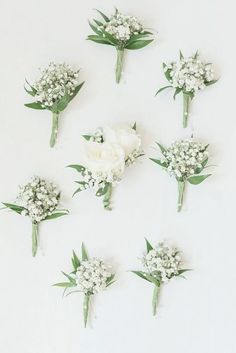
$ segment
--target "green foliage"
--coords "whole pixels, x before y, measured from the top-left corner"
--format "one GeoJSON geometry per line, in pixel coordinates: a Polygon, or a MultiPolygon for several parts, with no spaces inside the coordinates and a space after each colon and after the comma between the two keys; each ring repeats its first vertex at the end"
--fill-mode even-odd
{"type": "Polygon", "coordinates": [[[19,214],[23,213],[22,212],[23,210],[24,212],[25,208],[21,206],[9,203],[1,203],[7,208],[8,208],[13,211],[19,214]]]}
{"type": "Polygon", "coordinates": [[[200,175],[192,176],[187,179],[190,184],[197,185],[204,181],[204,180],[210,176],[212,175],[210,174],[206,174],[208,175],[200,175]]]}

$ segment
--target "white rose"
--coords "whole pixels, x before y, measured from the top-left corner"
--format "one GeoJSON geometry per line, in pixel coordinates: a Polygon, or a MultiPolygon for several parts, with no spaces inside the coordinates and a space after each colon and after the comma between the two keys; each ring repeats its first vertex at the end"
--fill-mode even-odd
{"type": "Polygon", "coordinates": [[[125,165],[125,155],[124,151],[121,146],[115,143],[106,142],[102,143],[93,142],[88,140],[85,145],[85,156],[84,165],[91,171],[94,176],[102,176],[106,180],[111,182],[115,179],[120,179],[123,174],[125,165]]]}
{"type": "Polygon", "coordinates": [[[114,130],[109,127],[105,127],[103,128],[103,132],[104,140],[108,142],[117,143],[122,147],[125,153],[126,158],[127,157],[132,154],[136,151],[140,150],[141,144],[141,140],[139,136],[134,129],[133,129],[128,126],[123,126],[125,127],[120,127],[114,130]]]}

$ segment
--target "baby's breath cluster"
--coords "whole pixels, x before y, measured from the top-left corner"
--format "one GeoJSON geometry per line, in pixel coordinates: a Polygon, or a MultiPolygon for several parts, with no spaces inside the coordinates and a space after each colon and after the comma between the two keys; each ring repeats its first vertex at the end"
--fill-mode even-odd
{"type": "Polygon", "coordinates": [[[192,139],[183,139],[173,143],[170,148],[166,149],[163,153],[164,158],[160,161],[166,166],[168,172],[173,175],[179,180],[185,180],[190,176],[196,173],[198,168],[202,168],[202,164],[208,157],[207,146],[192,139]]]}
{"type": "Polygon", "coordinates": [[[37,223],[45,219],[47,216],[52,215],[53,211],[57,208],[59,201],[60,193],[55,185],[45,180],[38,177],[33,177],[31,181],[25,185],[20,187],[20,192],[18,196],[18,199],[21,206],[24,207],[24,211],[22,211],[22,214],[30,217],[32,221],[37,223]]]}
{"type": "Polygon", "coordinates": [[[78,269],[76,273],[76,280],[77,284],[81,291],[85,294],[89,294],[89,295],[98,293],[101,290],[105,289],[107,285],[107,281],[111,276],[110,267],[105,264],[102,260],[95,258],[90,259],[82,262],[78,269]]]}
{"type": "Polygon", "coordinates": [[[171,79],[170,81],[173,87],[181,89],[186,92],[190,92],[194,94],[198,91],[204,89],[208,83],[214,79],[214,72],[212,64],[210,63],[205,64],[200,60],[198,55],[194,55],[186,58],[182,57],[179,61],[172,62],[164,67],[165,72],[169,71],[169,74],[171,79]]]}
{"type": "Polygon", "coordinates": [[[43,107],[49,108],[62,99],[66,93],[70,96],[72,96],[76,87],[77,87],[78,83],[77,79],[79,71],[74,71],[71,66],[65,63],[56,64],[53,62],[51,62],[48,67],[42,70],[40,79],[34,83],[34,87],[37,92],[35,96],[36,100],[42,104],[42,108],[43,107]]]}
{"type": "Polygon", "coordinates": [[[158,244],[156,248],[154,248],[147,253],[142,259],[142,263],[149,273],[161,283],[165,283],[169,281],[173,276],[178,276],[181,264],[181,259],[178,252],[176,248],[166,246],[163,242],[158,244]]]}
{"type": "Polygon", "coordinates": [[[119,41],[124,42],[128,41],[132,36],[137,34],[142,33],[143,29],[142,25],[136,17],[122,14],[118,11],[116,11],[114,15],[112,15],[109,21],[105,23],[103,27],[106,32],[110,34],[116,39],[119,41]]]}

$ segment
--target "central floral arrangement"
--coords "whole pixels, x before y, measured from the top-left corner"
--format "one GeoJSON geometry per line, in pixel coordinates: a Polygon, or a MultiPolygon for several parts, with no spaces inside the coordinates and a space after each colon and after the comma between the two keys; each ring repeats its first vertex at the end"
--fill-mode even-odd
{"type": "Polygon", "coordinates": [[[84,179],[76,182],[79,186],[73,195],[86,189],[91,188],[95,189],[96,196],[103,197],[104,209],[111,209],[111,201],[112,189],[123,177],[126,167],[134,164],[139,157],[143,155],[141,147],[141,139],[136,130],[136,123],[132,128],[128,126],[119,127],[115,129],[107,126],[99,128],[91,135],[82,135],[86,141],[85,144],[84,165],[69,165],[68,167],[72,168],[78,171],[83,178],[84,179]]]}
{"type": "Polygon", "coordinates": [[[151,43],[154,39],[143,39],[153,34],[150,32],[145,30],[143,26],[137,18],[133,16],[125,15],[121,13],[116,9],[114,14],[110,18],[100,11],[97,10],[102,17],[104,21],[102,22],[94,19],[94,24],[90,23],[89,24],[92,29],[95,33],[95,35],[89,35],[87,39],[96,42],[96,43],[110,45],[116,47],[117,51],[116,78],[116,82],[119,83],[120,81],[122,71],[124,52],[124,50],[127,49],[131,50],[140,49],[151,43]]]}

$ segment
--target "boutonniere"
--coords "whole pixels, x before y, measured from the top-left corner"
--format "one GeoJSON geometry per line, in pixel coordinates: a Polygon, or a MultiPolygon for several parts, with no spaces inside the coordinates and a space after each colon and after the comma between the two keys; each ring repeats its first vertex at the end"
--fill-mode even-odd
{"type": "Polygon", "coordinates": [[[20,186],[20,189],[16,204],[8,203],[2,203],[5,207],[21,215],[29,217],[32,223],[32,256],[35,256],[37,252],[39,240],[38,230],[40,222],[47,220],[51,220],[68,214],[70,211],[63,209],[58,209],[60,198],[60,193],[55,185],[45,180],[38,177],[33,177],[30,182],[23,186],[20,186]]]}
{"type": "Polygon", "coordinates": [[[91,300],[94,295],[101,291],[105,289],[109,286],[114,283],[114,279],[115,275],[110,271],[111,267],[98,258],[93,258],[89,259],[88,255],[85,248],[82,243],[82,259],[79,259],[75,252],[73,251],[72,261],[73,269],[69,274],[62,272],[68,281],[59,283],[54,284],[54,285],[65,289],[63,295],[69,295],[73,293],[80,292],[84,294],[83,314],[84,318],[84,326],[86,327],[88,318],[89,310],[89,305],[91,300]]]}
{"type": "Polygon", "coordinates": [[[28,88],[25,87],[26,92],[35,99],[35,102],[25,104],[26,107],[33,109],[43,110],[47,110],[51,111],[52,115],[52,126],[50,142],[50,146],[53,147],[56,142],[58,130],[58,121],[60,113],[65,110],[68,105],[72,100],[78,93],[83,86],[84,82],[78,84],[78,76],[79,70],[75,71],[68,64],[64,63],[60,64],[56,64],[52,62],[48,67],[41,71],[41,77],[32,85],[27,82],[28,88]]]}
{"type": "Polygon", "coordinates": [[[182,263],[180,253],[176,248],[167,246],[163,242],[159,243],[156,247],[153,247],[147,239],[146,242],[146,253],[141,259],[142,264],[144,268],[144,271],[131,271],[137,275],[141,278],[147,281],[154,286],[152,304],[152,311],[154,316],[156,315],[158,299],[159,293],[162,286],[170,281],[172,278],[181,276],[185,272],[190,270],[188,269],[182,269],[182,263]]]}
{"type": "Polygon", "coordinates": [[[174,176],[177,181],[178,185],[178,213],[182,209],[184,193],[186,182],[187,182],[193,185],[198,185],[212,174],[199,174],[207,167],[208,159],[208,152],[207,150],[209,145],[205,145],[192,139],[185,139],[174,142],[169,148],[164,148],[161,144],[157,143],[163,155],[161,159],[157,159],[149,158],[160,166],[170,174],[170,176],[174,176]]]}
{"type": "Polygon", "coordinates": [[[166,79],[169,81],[169,85],[161,88],[157,91],[156,95],[162,91],[168,88],[174,88],[174,99],[180,92],[183,97],[183,127],[186,128],[188,120],[190,104],[191,100],[194,98],[198,91],[202,90],[208,86],[213,84],[218,81],[214,78],[214,72],[213,67],[211,63],[205,63],[200,60],[198,51],[195,55],[185,58],[180,50],[180,57],[179,61],[175,61],[168,64],[163,63],[163,68],[166,79]]]}
{"type": "Polygon", "coordinates": [[[75,169],[83,178],[83,180],[75,181],[79,186],[72,196],[86,189],[91,188],[95,189],[96,196],[103,197],[104,208],[110,210],[111,208],[111,203],[112,189],[123,177],[125,168],[135,163],[138,158],[143,155],[141,148],[141,139],[136,130],[136,124],[132,127],[126,126],[113,129],[107,126],[97,129],[93,135],[84,135],[85,143],[85,148],[84,161],[82,165],[69,165],[68,167],[75,169]]]}
{"type": "Polygon", "coordinates": [[[123,60],[125,49],[131,50],[140,49],[151,43],[154,39],[147,39],[152,33],[146,30],[137,18],[133,16],[123,15],[116,8],[115,14],[110,17],[108,17],[100,11],[98,11],[102,18],[102,22],[94,19],[94,23],[89,23],[90,26],[95,33],[94,35],[89,35],[87,39],[96,42],[96,43],[110,45],[115,47],[117,51],[116,74],[116,82],[119,83],[121,76],[123,64],[123,60]]]}

